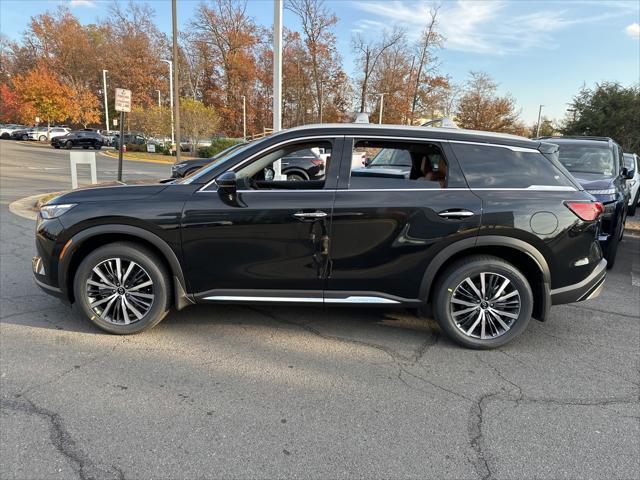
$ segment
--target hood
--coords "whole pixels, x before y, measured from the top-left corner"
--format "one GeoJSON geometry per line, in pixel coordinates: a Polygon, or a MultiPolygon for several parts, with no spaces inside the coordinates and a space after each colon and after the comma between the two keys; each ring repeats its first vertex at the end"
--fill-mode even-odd
{"type": "Polygon", "coordinates": [[[586,190],[604,190],[613,187],[613,178],[603,178],[600,176],[592,175],[581,173],[573,173],[573,175],[576,179],[583,187],[586,190]]]}
{"type": "Polygon", "coordinates": [[[129,181],[125,183],[117,182],[102,183],[79,188],[62,194],[50,200],[47,204],[58,204],[109,201],[133,201],[142,199],[156,194],[167,188],[167,185],[161,183],[157,180],[138,180],[134,181],[129,181]]]}

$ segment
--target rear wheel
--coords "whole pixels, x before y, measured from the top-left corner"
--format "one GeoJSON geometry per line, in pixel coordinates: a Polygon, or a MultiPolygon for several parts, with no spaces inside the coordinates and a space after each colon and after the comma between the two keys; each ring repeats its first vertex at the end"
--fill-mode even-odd
{"type": "Polygon", "coordinates": [[[5,139],[10,139],[10,137],[11,137],[9,133],[5,132],[0,136],[0,138],[5,139]]]}
{"type": "Polygon", "coordinates": [[[440,277],[434,293],[434,309],[435,319],[452,340],[466,347],[477,349],[485,349],[496,348],[509,342],[525,329],[531,317],[533,305],[533,295],[529,284],[521,272],[511,264],[497,257],[479,255],[468,257],[451,265],[440,277]]]}
{"type": "Polygon", "coordinates": [[[622,223],[620,223],[619,229],[612,237],[610,242],[605,251],[605,258],[607,261],[607,269],[611,269],[614,267],[617,254],[617,250],[622,237],[624,231],[624,227],[622,223]]]}
{"type": "Polygon", "coordinates": [[[159,258],[145,247],[130,243],[113,243],[99,248],[90,253],[81,263],[74,278],[74,295],[79,306],[85,315],[98,327],[108,332],[116,334],[133,334],[151,328],[159,323],[166,315],[170,308],[170,279],[159,258]]]}
{"type": "Polygon", "coordinates": [[[300,174],[296,173],[292,173],[287,175],[287,181],[302,181],[306,179],[300,174]]]}
{"type": "Polygon", "coordinates": [[[45,142],[47,139],[47,137],[43,135],[39,136],[39,141],[41,142],[45,142]]]}
{"type": "Polygon", "coordinates": [[[72,149],[73,145],[73,142],[70,140],[68,140],[67,142],[66,140],[65,147],[68,149],[72,149]]]}
{"type": "Polygon", "coordinates": [[[21,137],[22,140],[25,141],[29,140],[29,136],[27,134],[23,134],[21,137]]]}

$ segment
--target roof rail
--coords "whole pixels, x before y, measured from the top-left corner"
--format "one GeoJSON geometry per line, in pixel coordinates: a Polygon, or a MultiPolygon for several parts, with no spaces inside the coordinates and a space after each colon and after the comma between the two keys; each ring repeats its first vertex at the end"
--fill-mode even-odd
{"type": "Polygon", "coordinates": [[[612,140],[610,137],[598,136],[593,136],[571,135],[564,135],[562,136],[546,136],[536,137],[535,140],[542,140],[565,139],[574,139],[585,140],[604,141],[608,142],[612,140]]]}

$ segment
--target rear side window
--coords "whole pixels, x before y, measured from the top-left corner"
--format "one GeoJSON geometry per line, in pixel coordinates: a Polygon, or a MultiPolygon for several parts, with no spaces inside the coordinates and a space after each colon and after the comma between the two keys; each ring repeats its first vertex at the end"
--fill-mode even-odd
{"type": "Polygon", "coordinates": [[[526,188],[539,186],[546,187],[575,187],[567,177],[539,152],[521,151],[514,151],[508,148],[474,144],[461,144],[451,143],[452,147],[460,164],[467,182],[471,188],[526,188]]]}

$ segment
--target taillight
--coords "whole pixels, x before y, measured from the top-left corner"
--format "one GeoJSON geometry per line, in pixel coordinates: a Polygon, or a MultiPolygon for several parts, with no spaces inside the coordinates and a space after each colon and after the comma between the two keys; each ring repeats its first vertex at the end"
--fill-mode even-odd
{"type": "Polygon", "coordinates": [[[576,215],[581,219],[585,221],[593,221],[598,219],[604,210],[602,203],[598,202],[565,202],[566,206],[576,215]]]}
{"type": "Polygon", "coordinates": [[[322,159],[312,159],[311,162],[312,164],[317,166],[322,165],[324,163],[322,159]]]}

